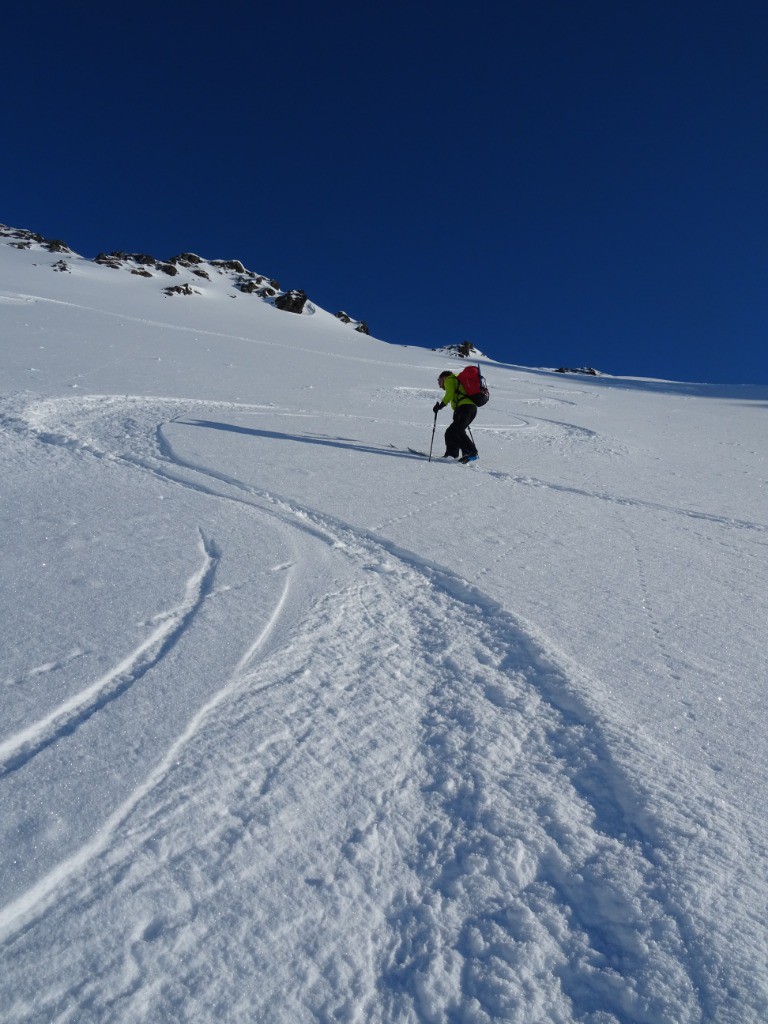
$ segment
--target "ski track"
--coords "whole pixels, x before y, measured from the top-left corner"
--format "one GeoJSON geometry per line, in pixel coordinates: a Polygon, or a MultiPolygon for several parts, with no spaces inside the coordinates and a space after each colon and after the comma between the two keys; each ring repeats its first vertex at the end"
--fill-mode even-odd
{"type": "Polygon", "coordinates": [[[141,644],[101,678],[62,704],[51,714],[21,730],[0,743],[0,777],[21,767],[52,743],[74,732],[94,714],[116,699],[147,673],[167,654],[190,623],[202,603],[210,592],[218,559],[216,547],[201,534],[200,541],[202,559],[200,568],[187,582],[185,598],[178,607],[161,615],[161,623],[141,644]]]}
{"type": "Polygon", "coordinates": [[[497,480],[537,488],[543,488],[607,502],[622,506],[630,506],[683,516],[695,520],[701,520],[726,527],[763,532],[768,532],[768,524],[712,513],[649,501],[642,499],[611,494],[607,492],[594,491],[567,485],[555,483],[527,476],[517,476],[503,471],[489,470],[490,475],[497,480]]]}
{"type": "Polygon", "coordinates": [[[8,678],[3,681],[3,685],[10,686],[14,686],[21,685],[32,679],[58,671],[75,661],[86,656],[90,651],[77,649],[67,654],[35,667],[29,670],[21,676],[16,678],[8,678]]]}
{"type": "MultiPolygon", "coordinates": [[[[1,956],[16,984],[6,1021],[237,1021],[484,1022],[694,1023],[723,998],[703,961],[692,961],[685,948],[692,930],[642,824],[649,817],[643,792],[615,763],[604,729],[581,702],[567,670],[505,609],[452,573],[424,562],[381,537],[177,457],[156,422],[150,431],[145,420],[164,403],[149,399],[119,439],[99,435],[99,416],[120,406],[118,401],[68,405],[68,423],[51,423],[62,409],[50,403],[26,421],[32,438],[82,457],[108,458],[300,530],[306,545],[322,544],[321,559],[343,558],[354,570],[352,583],[323,594],[300,625],[280,626],[289,584],[266,629],[245,652],[233,677],[199,713],[142,786],[111,817],[101,836],[0,919],[6,934],[1,956]],[[132,923],[124,944],[100,944],[105,918],[132,923]],[[336,867],[318,874],[313,853],[317,847],[336,867]],[[39,990],[40,957],[51,982],[39,990]],[[544,979],[560,978],[559,995],[544,979]]],[[[10,739],[0,750],[10,771],[103,706],[164,654],[210,590],[219,552],[202,537],[203,563],[165,624],[102,680],[54,715],[10,739]]],[[[766,527],[490,472],[497,479],[693,516],[759,531],[766,527]]]]}
{"type": "MultiPolygon", "coordinates": [[[[201,728],[207,718],[238,684],[246,667],[268,637],[279,617],[290,589],[290,576],[287,576],[283,592],[267,623],[241,659],[232,678],[211,697],[193,716],[185,729],[170,746],[166,754],[150,773],[144,783],[136,788],[124,802],[108,816],[95,838],[75,853],[57,865],[24,894],[0,909],[0,943],[33,927],[47,912],[67,885],[77,885],[71,878],[85,872],[92,862],[105,855],[116,834],[134,810],[175,768],[182,751],[201,728]]],[[[51,736],[50,743],[73,730],[70,729],[51,736]]],[[[189,622],[189,612],[185,617],[185,624],[189,622]]]]}
{"type": "MultiPolygon", "coordinates": [[[[234,334],[131,315],[44,296],[17,294],[12,297],[20,303],[40,303],[62,307],[113,319],[126,323],[140,324],[145,327],[158,328],[164,331],[192,334],[196,336],[249,342],[248,344],[271,348],[285,349],[285,342],[270,340],[260,336],[234,334]]],[[[389,366],[387,362],[370,356],[356,355],[350,352],[342,353],[326,351],[323,358],[363,363],[373,365],[389,366]]],[[[291,352],[316,355],[317,350],[300,346],[292,341],[291,352]]],[[[92,370],[66,379],[73,380],[91,376],[92,370]]],[[[314,315],[316,308],[309,302],[306,307],[309,315],[314,315]]],[[[103,364],[109,365],[120,357],[103,364]]],[[[221,405],[221,403],[209,403],[213,405],[221,405]]]]}

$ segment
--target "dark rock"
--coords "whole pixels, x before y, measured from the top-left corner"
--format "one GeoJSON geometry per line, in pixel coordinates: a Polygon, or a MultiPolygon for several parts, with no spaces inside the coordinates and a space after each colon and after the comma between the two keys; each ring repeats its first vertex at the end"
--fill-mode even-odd
{"type": "Polygon", "coordinates": [[[17,229],[8,232],[8,237],[21,239],[29,243],[35,242],[41,244],[47,240],[40,234],[23,229],[17,229]]]}
{"type": "Polygon", "coordinates": [[[146,266],[161,267],[160,262],[154,257],[148,254],[138,253],[129,253],[122,251],[114,251],[107,254],[100,253],[96,258],[96,262],[111,266],[120,265],[131,262],[135,263],[141,266],[146,266]]]}
{"type": "Polygon", "coordinates": [[[191,253],[182,253],[177,256],[173,257],[166,262],[171,263],[179,263],[185,266],[193,264],[199,264],[205,261],[202,258],[195,254],[191,253]]]}
{"type": "Polygon", "coordinates": [[[432,351],[440,352],[453,357],[466,359],[483,357],[484,353],[479,350],[473,343],[466,340],[459,344],[449,345],[434,349],[432,351]]]}
{"type": "Polygon", "coordinates": [[[48,240],[42,243],[43,248],[53,253],[68,253],[72,251],[69,248],[66,243],[57,239],[55,240],[48,240]]]}
{"type": "Polygon", "coordinates": [[[118,258],[116,258],[114,254],[99,253],[96,257],[94,262],[97,264],[110,267],[116,269],[121,269],[122,264],[118,258]]]}
{"type": "Polygon", "coordinates": [[[163,289],[164,294],[168,296],[179,295],[186,295],[201,294],[200,292],[192,288],[187,282],[183,285],[170,286],[163,289]]]}
{"type": "Polygon", "coordinates": [[[259,282],[255,280],[250,280],[247,278],[240,278],[235,283],[235,287],[240,291],[247,294],[259,293],[261,289],[259,282]]]}
{"type": "Polygon", "coordinates": [[[354,330],[362,334],[369,335],[370,331],[367,324],[362,321],[356,321],[344,311],[337,311],[334,315],[345,324],[354,325],[354,330]]]}
{"type": "Polygon", "coordinates": [[[600,372],[595,369],[590,367],[570,368],[560,367],[553,372],[562,373],[576,373],[597,376],[601,375],[600,372]]]}
{"type": "Polygon", "coordinates": [[[274,305],[281,310],[299,314],[303,312],[307,299],[306,293],[301,289],[295,289],[276,297],[274,305]]]}
{"type": "Polygon", "coordinates": [[[211,265],[224,270],[230,270],[242,274],[246,274],[246,269],[240,261],[236,260],[222,261],[224,260],[210,260],[211,265]]]}

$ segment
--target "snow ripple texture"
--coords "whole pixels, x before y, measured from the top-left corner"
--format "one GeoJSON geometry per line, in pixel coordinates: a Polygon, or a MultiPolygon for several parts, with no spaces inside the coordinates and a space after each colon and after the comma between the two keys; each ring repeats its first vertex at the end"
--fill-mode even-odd
{"type": "MultiPolygon", "coordinates": [[[[568,677],[510,615],[460,578],[347,525],[175,459],[160,430],[143,456],[134,442],[108,454],[94,438],[77,441],[61,422],[57,432],[39,429],[37,440],[86,458],[119,458],[137,469],[247,511],[265,529],[298,532],[299,556],[268,626],[273,638],[259,658],[264,636],[242,656],[227,685],[207,706],[155,772],[104,828],[107,834],[5,916],[4,972],[13,977],[15,997],[3,1019],[75,1021],[520,1021],[692,1021],[701,1019],[696,980],[687,974],[684,941],[658,868],[635,824],[631,805],[638,795],[612,763],[600,730],[569,694],[568,677]],[[40,998],[35,965],[44,956],[48,987],[40,998]],[[105,946],[100,940],[105,925],[123,934],[123,942],[105,946]],[[313,596],[311,609],[289,613],[306,587],[313,596]],[[317,586],[317,570],[336,586],[317,586]]],[[[60,715],[9,745],[4,769],[13,771],[123,687],[142,651],[60,715]]],[[[211,593],[218,550],[203,537],[200,569],[188,582],[186,599],[144,646],[153,661],[161,657],[169,636],[185,628],[204,591],[211,593]]]]}

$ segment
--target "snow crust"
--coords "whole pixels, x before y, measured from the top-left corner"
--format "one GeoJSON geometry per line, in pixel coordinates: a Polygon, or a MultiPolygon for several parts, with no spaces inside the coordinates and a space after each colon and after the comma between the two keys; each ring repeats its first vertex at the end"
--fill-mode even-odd
{"type": "MultiPolygon", "coordinates": [[[[317,306],[310,317],[281,312],[255,295],[235,294],[225,275],[194,279],[195,295],[167,297],[159,282],[65,255],[68,272],[53,272],[62,254],[0,242],[0,490],[3,508],[0,695],[0,1003],[4,1022],[557,1022],[677,1024],[768,1020],[765,656],[768,531],[766,480],[768,389],[562,375],[484,361],[492,398],[472,426],[482,459],[472,467],[421,460],[406,448],[429,449],[442,355],[361,336],[317,306]]],[[[449,416],[437,423],[435,454],[449,416]]]]}

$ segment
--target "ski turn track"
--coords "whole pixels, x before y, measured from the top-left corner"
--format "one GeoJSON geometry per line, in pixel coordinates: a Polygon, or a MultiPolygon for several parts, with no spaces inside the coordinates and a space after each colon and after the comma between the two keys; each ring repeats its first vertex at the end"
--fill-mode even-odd
{"type": "MultiPolygon", "coordinates": [[[[689,977],[684,932],[669,881],[642,832],[643,796],[612,760],[606,736],[577,699],[568,671],[507,611],[453,574],[348,524],[177,459],[157,428],[155,457],[120,458],[135,471],[150,472],[298,532],[309,562],[325,570],[325,585],[300,619],[287,614],[287,590],[273,617],[269,647],[257,641],[241,660],[234,679],[201,713],[161,766],[112,822],[100,847],[70,867],[6,936],[0,959],[13,999],[3,1018],[9,1022],[260,1021],[281,1022],[534,1022],[613,1024],[701,1021],[706,977],[689,977]]],[[[48,434],[46,443],[66,444],[78,458],[98,455],[92,440],[85,449],[48,434]]]]}
{"type": "Polygon", "coordinates": [[[200,545],[202,557],[200,569],[188,581],[184,599],[180,605],[161,616],[161,623],[140,645],[105,675],[83,691],[66,701],[53,713],[0,743],[0,776],[24,766],[31,758],[63,736],[71,734],[84,722],[108,703],[117,698],[160,661],[187,626],[209,592],[218,559],[215,546],[201,534],[200,545]]]}

